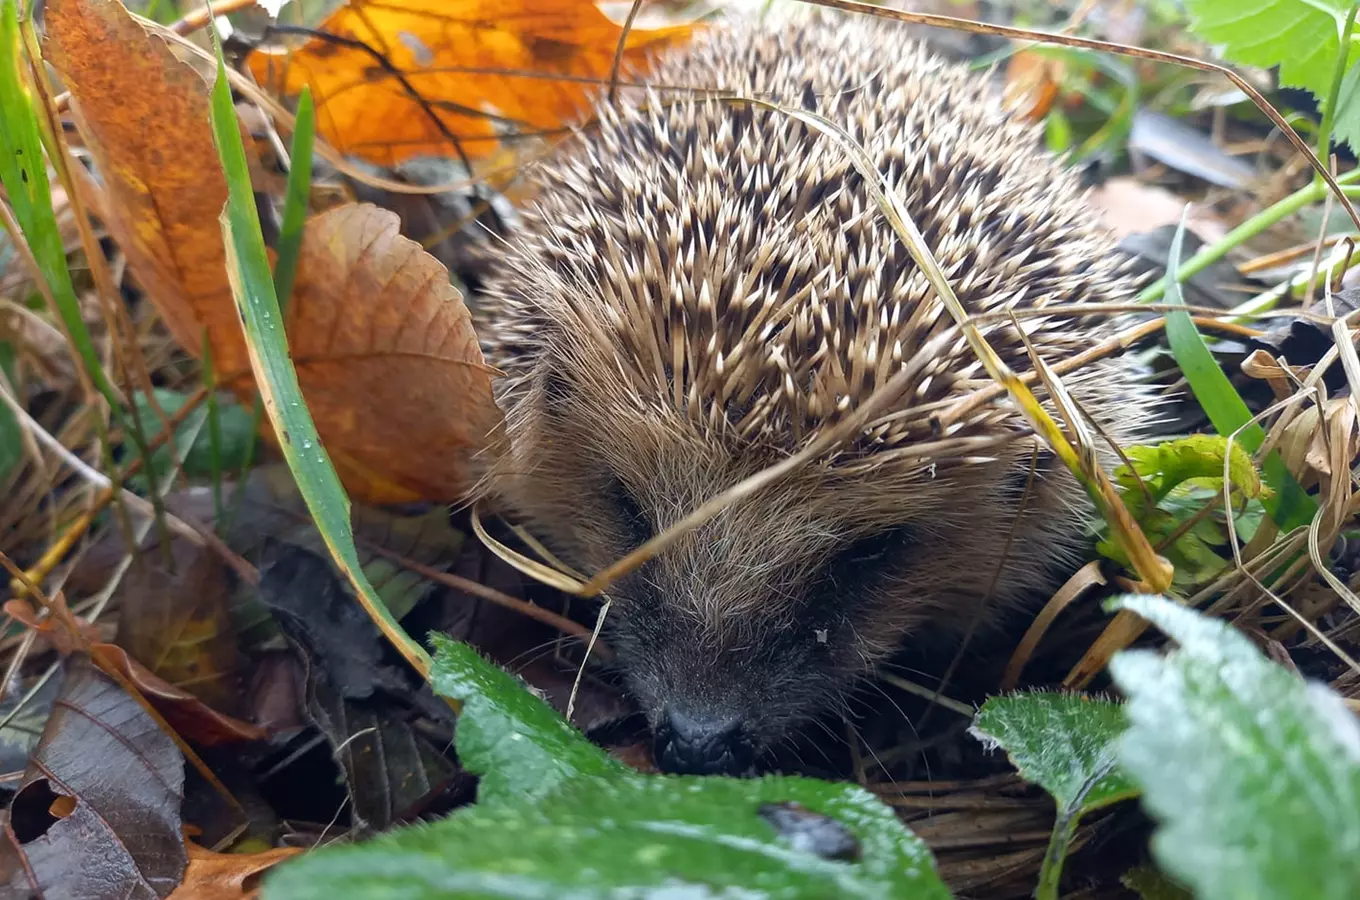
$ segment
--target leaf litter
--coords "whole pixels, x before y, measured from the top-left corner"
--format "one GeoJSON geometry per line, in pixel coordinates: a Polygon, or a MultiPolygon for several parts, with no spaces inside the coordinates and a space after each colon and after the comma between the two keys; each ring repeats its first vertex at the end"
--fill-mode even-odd
{"type": "MultiPolygon", "coordinates": [[[[327,884],[382,894],[395,879],[479,879],[510,858],[544,890],[600,886],[617,853],[596,856],[600,846],[636,848],[639,877],[744,872],[747,878],[786,878],[729,849],[749,839],[813,880],[788,884],[801,891],[825,875],[847,892],[936,866],[954,890],[1027,896],[1052,844],[1053,811],[1083,814],[1066,884],[1086,876],[1081,862],[1121,827],[1125,800],[1138,790],[1113,770],[1087,784],[1123,719],[1100,701],[1040,693],[988,700],[973,728],[1003,743],[1021,772],[1055,798],[1022,784],[999,757],[958,739],[969,723],[951,714],[922,736],[909,731],[931,704],[916,694],[885,694],[845,746],[819,739],[792,750],[798,769],[835,778],[853,775],[933,847],[937,860],[922,867],[918,844],[866,797],[838,806],[816,782],[699,786],[691,803],[663,780],[646,779],[645,729],[603,671],[587,670],[581,685],[595,698],[575,720],[611,752],[601,755],[520,688],[445,643],[434,684],[469,705],[456,731],[449,708],[393,653],[325,562],[327,550],[283,469],[238,473],[245,460],[278,453],[272,427],[254,448],[249,354],[232,304],[219,213],[226,195],[207,116],[211,59],[180,36],[197,25],[163,29],[110,0],[51,0],[40,32],[58,81],[45,99],[70,116],[64,137],[91,167],[77,178],[79,207],[95,213],[139,328],[134,354],[156,374],[155,392],[130,394],[136,420],[151,433],[162,427],[155,407],[189,414],[190,445],[166,508],[201,534],[139,544],[130,568],[114,512],[70,525],[88,490],[54,478],[0,427],[0,459],[12,459],[26,540],[0,530],[0,549],[31,566],[57,537],[64,567],[36,569],[92,616],[72,635],[26,602],[8,608],[17,623],[0,735],[27,745],[22,716],[45,708],[15,695],[44,685],[32,663],[41,659],[66,693],[75,671],[106,680],[79,652],[90,647],[197,749],[227,752],[250,813],[230,855],[184,840],[173,795],[178,875],[163,877],[131,848],[116,871],[133,889],[187,896],[254,896],[263,873],[296,850],[428,819],[439,823],[282,870],[279,883],[318,893],[327,884]],[[226,414],[195,406],[205,346],[218,381],[239,395],[226,414]],[[695,826],[694,833],[647,843],[658,815],[695,826]],[[113,573],[111,599],[78,589],[113,573]],[[915,862],[867,871],[902,847],[915,862]],[[710,804],[744,812],[715,824],[710,804]],[[448,842],[465,854],[453,871],[448,842]],[[663,847],[688,848],[668,862],[663,847]]],[[[584,98],[610,80],[625,29],[592,5],[530,0],[489,11],[477,3],[355,3],[301,26],[243,17],[234,89],[266,235],[277,213],[291,120],[285,104],[306,84],[318,100],[318,175],[285,329],[303,396],[354,506],[362,569],[410,634],[454,633],[530,679],[560,713],[582,661],[580,641],[420,574],[408,562],[587,618],[466,542],[466,510],[447,511],[467,489],[467,459],[495,435],[500,419],[459,283],[473,290],[494,244],[468,224],[511,193],[513,169],[582,118],[584,98]],[[402,205],[444,191],[457,202],[402,205]],[[450,273],[411,238],[458,266],[450,273]],[[475,173],[489,176],[481,187],[456,184],[475,173]]],[[[1360,681],[1319,646],[1354,629],[1328,580],[1300,576],[1308,549],[1260,525],[1261,468],[1239,444],[1201,438],[1128,449],[1118,485],[1146,533],[1169,545],[1183,598],[1238,621],[1275,653],[1360,697],[1360,681]],[[1291,618],[1256,588],[1267,574],[1301,613],[1291,618]]],[[[1343,534],[1353,506],[1347,470],[1356,442],[1343,366],[1323,373],[1329,397],[1310,406],[1311,374],[1334,350],[1332,295],[1210,348],[1252,411],[1291,401],[1264,429],[1295,477],[1328,504],[1313,556],[1348,583],[1343,534]]],[[[1045,121],[1051,149],[1117,157],[1144,110],[1122,105],[1126,76],[1072,55],[1055,64],[1036,55],[1006,70],[1015,81],[1040,71],[1027,115],[1045,121]],[[1086,132],[1085,103],[1110,117],[1086,132]]],[[[75,417],[69,365],[32,336],[42,316],[29,310],[0,343],[20,350],[3,383],[72,447],[93,446],[92,421],[75,417]]],[[[1195,268],[1185,302],[1224,309],[1308,264],[1287,247],[1316,239],[1279,220],[1233,260],[1195,268]]],[[[1026,684],[1056,685],[1105,619],[1088,597],[1059,614],[1026,665],[1026,684]]],[[[41,795],[30,770],[19,780],[10,820],[61,837],[66,821],[99,817],[97,792],[41,795]]],[[[688,40],[694,30],[663,10],[659,26],[626,30],[619,80],[641,77],[653,51],[688,40]]],[[[1191,3],[1204,37],[1221,41],[1230,60],[1249,50],[1217,2],[1191,3]]],[[[973,700],[994,692],[1000,670],[979,663],[941,689],[973,700]]],[[[1267,205],[1245,190],[1199,204],[1233,225],[1267,205]]],[[[52,712],[33,760],[69,753],[70,725],[52,712]]],[[[1328,43],[1314,56],[1286,62],[1285,81],[1318,87],[1328,43]]],[[[1180,890],[1143,864],[1124,876],[1148,897],[1180,890]]],[[[1238,173],[1247,171],[1216,136],[1195,151],[1238,173]]],[[[1172,162],[1172,196],[1203,196],[1187,166],[1172,162]]],[[[1299,25],[1340,27],[1346,11],[1313,5],[1299,25]]],[[[1101,22],[1125,41],[1162,36],[1111,15],[1101,22]]],[[[52,891],[64,876],[34,842],[35,873],[52,891]]],[[[1105,569],[1111,585],[1128,584],[1127,564],[1107,541],[1105,569]]],[[[1140,70],[1165,98],[1199,87],[1140,70]]],[[[1135,247],[1139,224],[1127,245],[1164,268],[1165,241],[1135,247]]],[[[0,286],[9,289],[12,264],[0,245],[0,286]]],[[[1281,61],[1272,45],[1253,48],[1263,66],[1281,61]]],[[[1227,228],[1210,228],[1202,247],[1214,253],[1227,228]]],[[[151,468],[159,477],[174,470],[161,450],[151,468]]],[[[1268,147],[1252,163],[1284,170],[1268,147]]],[[[31,851],[11,839],[9,865],[31,851]]]]}

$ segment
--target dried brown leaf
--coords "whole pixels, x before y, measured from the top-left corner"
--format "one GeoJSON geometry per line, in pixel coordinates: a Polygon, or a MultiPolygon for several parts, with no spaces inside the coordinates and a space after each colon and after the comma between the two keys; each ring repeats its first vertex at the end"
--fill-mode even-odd
{"type": "Polygon", "coordinates": [[[443,266],[416,244],[399,234],[399,217],[372,205],[342,205],[310,220],[307,225],[286,325],[300,385],[322,440],[347,486],[371,502],[454,501],[468,488],[467,460],[500,425],[501,416],[491,392],[492,371],[483,361],[469,313],[443,266]]]}
{"type": "Polygon", "coordinates": [[[187,864],[180,819],[185,762],[170,737],[161,730],[144,708],[82,654],[71,658],[63,688],[11,806],[0,847],[0,894],[49,900],[101,900],[111,896],[141,900],[167,897],[180,882],[187,864]]]}
{"type": "Polygon", "coordinates": [[[218,217],[228,194],[209,125],[207,85],[195,70],[175,57],[164,38],[146,33],[118,0],[53,0],[46,4],[46,55],[71,92],[73,113],[95,161],[107,195],[108,228],[128,257],[129,269],[150,298],[183,350],[198,356],[206,328],[217,372],[223,379],[249,372],[249,363],[226,273],[226,261],[218,217]]]}

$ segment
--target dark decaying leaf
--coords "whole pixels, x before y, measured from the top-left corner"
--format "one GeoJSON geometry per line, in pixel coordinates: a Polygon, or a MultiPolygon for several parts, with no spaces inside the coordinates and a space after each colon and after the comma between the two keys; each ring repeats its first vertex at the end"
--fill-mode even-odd
{"type": "MultiPolygon", "coordinates": [[[[1310,319],[1300,317],[1292,319],[1279,320],[1258,337],[1249,339],[1246,343],[1247,353],[1263,349],[1281,362],[1286,362],[1293,367],[1310,367],[1315,365],[1336,345],[1330,327],[1310,319]]],[[[1360,309],[1360,290],[1353,287],[1332,294],[1331,307],[1335,315],[1346,316],[1360,309]]],[[[1323,376],[1329,397],[1348,390],[1349,386],[1344,369],[1340,364],[1331,366],[1323,376]]],[[[1329,307],[1325,301],[1317,301],[1309,308],[1309,312],[1326,315],[1329,307]]]]}
{"type": "Polygon", "coordinates": [[[144,708],[82,655],[70,658],[63,686],[10,811],[0,848],[0,885],[6,896],[41,898],[45,900],[102,900],[113,897],[147,900],[166,897],[181,882],[187,863],[180,818],[184,776],[184,760],[169,736],[162,732],[144,708]]]}
{"type": "MultiPolygon", "coordinates": [[[[1220,261],[1191,276],[1182,286],[1186,304],[1228,310],[1240,302],[1242,295],[1239,289],[1245,284],[1255,285],[1239,274],[1235,266],[1225,261],[1220,261]]],[[[1161,277],[1165,275],[1172,243],[1177,230],[1176,225],[1165,225],[1148,232],[1129,235],[1121,240],[1119,248],[1134,258],[1134,267],[1138,272],[1161,277]]],[[[1187,258],[1204,246],[1204,241],[1191,231],[1186,230],[1183,241],[1183,257],[1187,258]]]]}
{"type": "Polygon", "coordinates": [[[240,676],[243,663],[228,614],[230,575],[219,554],[179,538],[170,542],[171,565],[167,567],[159,548],[138,555],[115,594],[120,612],[117,635],[114,642],[153,673],[173,685],[181,687],[218,711],[233,715],[242,714],[240,676]]]}
{"type": "Polygon", "coordinates": [[[30,754],[41,738],[51,707],[61,687],[61,679],[53,677],[47,679],[34,696],[27,698],[28,689],[34,685],[16,679],[7,686],[0,707],[0,719],[8,719],[7,724],[0,728],[0,772],[20,772],[26,767],[30,754]],[[23,702],[23,709],[15,710],[23,702]]]}
{"type": "Polygon", "coordinates": [[[187,691],[167,682],[130,657],[122,647],[99,641],[95,626],[76,620],[81,634],[71,635],[60,619],[53,617],[39,619],[30,605],[21,600],[9,600],[3,607],[5,613],[52,641],[56,649],[64,655],[87,652],[101,670],[116,677],[126,678],[157,711],[175,731],[183,737],[205,746],[231,742],[260,740],[265,737],[262,730],[253,725],[218,712],[187,691]]]}
{"type": "Polygon", "coordinates": [[[299,548],[271,547],[261,568],[260,595],[306,664],[306,710],[337,755],[345,774],[357,825],[382,830],[418,811],[423,801],[452,782],[459,770],[442,751],[450,745],[453,712],[410,672],[387,661],[387,646],[378,630],[351,595],[346,592],[328,562],[299,548]]]}
{"type": "MultiPolygon", "coordinates": [[[[392,612],[399,620],[427,594],[431,582],[379,553],[374,547],[441,571],[458,558],[465,536],[451,527],[445,510],[441,505],[422,515],[404,515],[388,509],[357,505],[351,509],[359,559],[366,576],[392,612]]],[[[244,482],[244,486],[232,490],[227,504],[239,506],[225,539],[234,551],[250,559],[257,557],[266,541],[273,539],[325,557],[330,553],[312,521],[287,465],[277,464],[254,468],[244,482]]],[[[202,491],[195,498],[180,497],[185,512],[205,518],[212,514],[211,497],[202,491]]],[[[173,500],[167,504],[173,509],[181,509],[180,503],[173,500]]]]}

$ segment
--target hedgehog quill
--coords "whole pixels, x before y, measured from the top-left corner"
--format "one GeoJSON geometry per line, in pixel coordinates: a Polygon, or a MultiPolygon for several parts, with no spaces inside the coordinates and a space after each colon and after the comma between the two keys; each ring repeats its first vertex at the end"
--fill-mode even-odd
{"type": "MultiPolygon", "coordinates": [[[[600,104],[597,126],[572,139],[537,177],[539,198],[478,307],[487,359],[506,372],[497,396],[506,414],[506,438],[487,453],[480,494],[582,572],[599,571],[728,487],[798,451],[893,377],[909,370],[907,391],[857,435],[802,470],[734,504],[610,587],[609,637],[630,688],[650,718],[658,765],[682,773],[747,773],[792,729],[841,705],[853,686],[927,624],[961,632],[993,611],[1043,594],[1077,562],[1091,510],[1080,485],[1046,452],[1005,396],[952,417],[951,407],[989,381],[961,333],[883,217],[852,163],[823,136],[779,111],[700,95],[646,93],[618,106],[600,104]]],[[[970,314],[1133,301],[1133,279],[1114,242],[1085,205],[1075,176],[1038,150],[1038,129],[1007,117],[984,79],[933,56],[896,23],[818,14],[775,22],[726,22],[657,64],[653,83],[717,88],[815,112],[845,129],[885,174],[970,314]]],[[[1142,435],[1150,418],[1148,395],[1133,366],[1104,360],[1065,377],[1064,385],[1107,434],[1122,443],[1142,435]]],[[[1070,356],[1113,332],[1105,317],[1020,317],[1029,342],[1049,361],[1070,356]]],[[[1019,372],[1033,367],[1010,317],[995,316],[982,329],[987,341],[1019,372]]]]}

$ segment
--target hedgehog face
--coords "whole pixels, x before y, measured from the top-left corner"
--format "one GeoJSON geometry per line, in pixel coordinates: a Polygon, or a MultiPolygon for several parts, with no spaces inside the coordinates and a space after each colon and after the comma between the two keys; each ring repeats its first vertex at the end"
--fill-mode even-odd
{"type": "MultiPolygon", "coordinates": [[[[924,622],[956,621],[964,628],[992,587],[1025,481],[1029,453],[1021,460],[1009,457],[933,477],[930,472],[850,474],[817,465],[730,507],[609,589],[612,606],[605,629],[623,675],[654,727],[656,760],[667,771],[742,773],[800,724],[837,709],[856,682],[924,622]]],[[[779,458],[754,444],[721,441],[665,404],[644,404],[612,381],[603,356],[588,361],[562,344],[540,347],[539,366],[520,385],[524,392],[510,406],[510,442],[491,479],[501,505],[569,563],[587,573],[599,571],[712,497],[779,458]]],[[[1025,584],[1042,583],[1032,560],[1052,560],[1061,541],[1034,531],[1042,553],[1023,537],[990,598],[1000,604],[1025,584]]],[[[1059,503],[1067,484],[1058,479],[1029,498],[1035,507],[1059,503]]]]}

